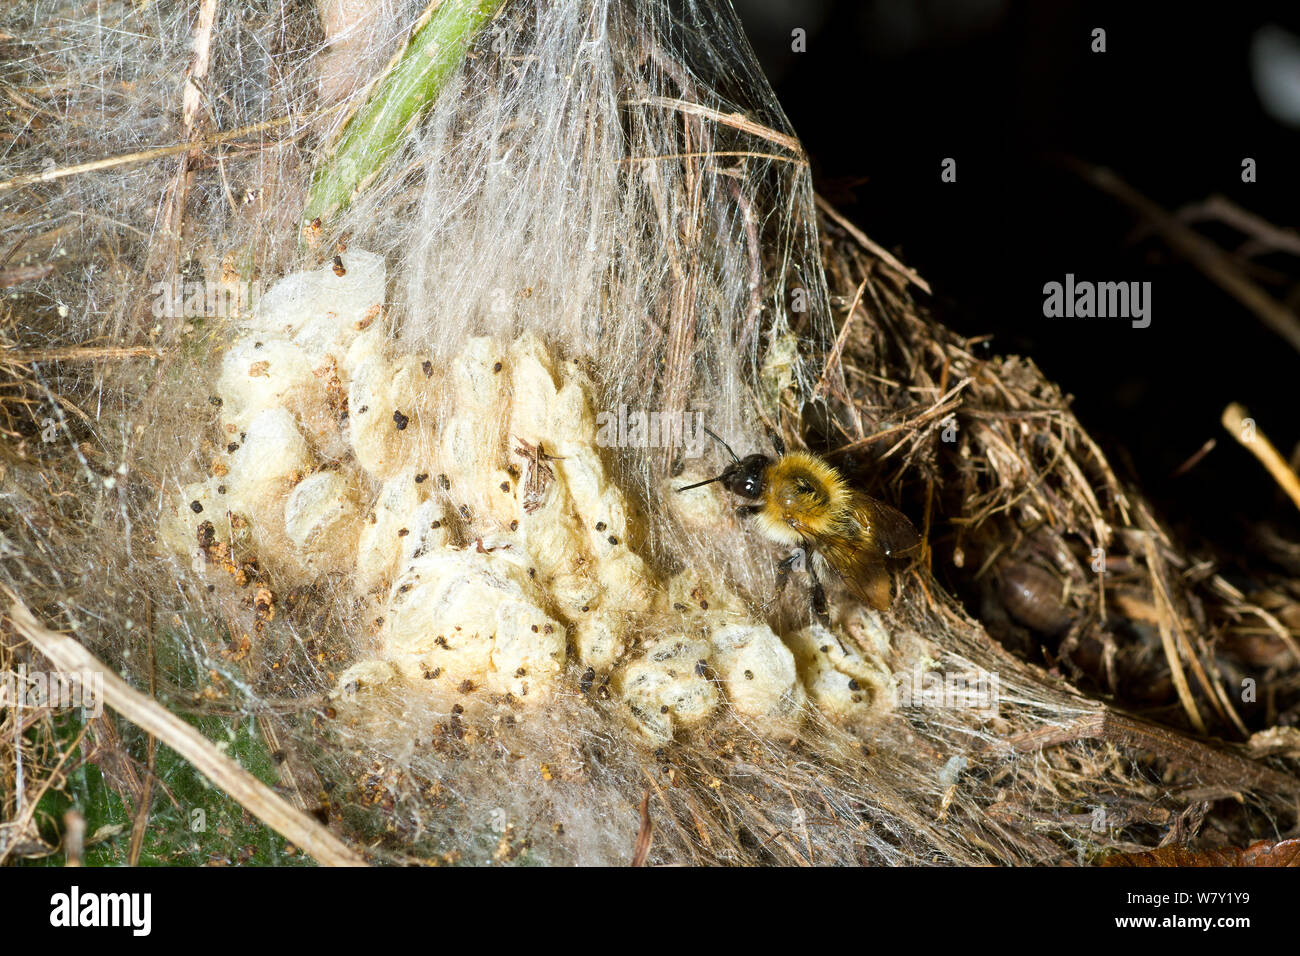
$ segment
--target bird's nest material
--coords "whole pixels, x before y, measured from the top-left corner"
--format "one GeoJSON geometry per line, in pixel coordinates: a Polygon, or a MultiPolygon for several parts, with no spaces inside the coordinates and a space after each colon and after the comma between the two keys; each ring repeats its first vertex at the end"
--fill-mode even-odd
{"type": "MultiPolygon", "coordinates": [[[[550,861],[631,858],[637,833],[653,830],[649,860],[694,862],[1060,863],[1174,842],[1191,846],[1249,842],[1250,838],[1288,831],[1300,787],[1284,746],[1253,754],[1244,747],[1197,739],[1175,728],[1198,723],[1225,740],[1244,738],[1215,627],[1246,614],[1268,617],[1178,548],[1151,515],[1138,490],[1123,487],[1056,389],[1028,360],[979,355],[979,344],[961,340],[931,319],[909,294],[909,279],[824,218],[824,252],[841,326],[843,377],[832,367],[826,376],[830,424],[821,433],[854,419],[844,411],[855,406],[881,428],[868,435],[839,434],[850,467],[855,452],[871,459],[882,493],[915,505],[928,528],[933,563],[950,562],[1005,596],[994,580],[1018,563],[1032,565],[1074,585],[1052,596],[1065,626],[1053,640],[1040,633],[1000,618],[1009,636],[1039,633],[1038,647],[1010,654],[919,566],[904,574],[889,625],[896,635],[918,635],[944,672],[979,670],[998,674],[1003,699],[997,719],[946,708],[898,708],[865,736],[814,716],[799,737],[772,740],[724,717],[652,753],[580,694],[561,695],[545,728],[521,720],[516,727],[443,725],[442,758],[420,773],[398,754],[320,753],[340,742],[303,731],[329,710],[318,698],[271,701],[267,679],[279,665],[255,650],[241,672],[256,690],[257,719],[289,751],[284,766],[357,774],[355,806],[333,806],[344,835],[375,825],[390,838],[375,858],[514,858],[523,851],[550,861]],[[1165,675],[1179,708],[1159,713],[1166,727],[1113,710],[1099,695],[1123,700],[1122,662],[1165,675]],[[451,835],[497,809],[496,840],[474,847],[451,835]],[[525,780],[553,791],[526,809],[505,797],[525,780]],[[590,830],[574,816],[600,806],[613,820],[590,830]],[[505,747],[516,775],[504,783],[491,773],[505,747]],[[1107,573],[1089,571],[1097,547],[1107,573]]],[[[29,423],[27,443],[6,446],[4,531],[6,582],[54,626],[87,630],[74,609],[127,600],[133,579],[147,572],[145,556],[120,553],[116,574],[103,563],[106,498],[83,491],[88,471],[102,484],[112,479],[79,444],[63,455],[37,454],[37,423],[29,423]]],[[[54,737],[40,730],[52,713],[7,707],[0,723],[0,771],[5,793],[14,794],[21,779],[28,811],[46,787],[61,787],[70,768],[54,737]]],[[[74,758],[102,763],[110,781],[132,800],[144,792],[142,755],[127,749],[108,717],[87,725],[93,743],[74,758]]],[[[12,796],[5,808],[5,852],[12,857],[51,849],[12,796]]],[[[95,648],[147,685],[139,655],[119,656],[133,643],[110,639],[95,648]]],[[[376,727],[400,722],[401,698],[375,700],[367,719],[376,727]]],[[[7,629],[3,667],[40,660],[7,629]]],[[[204,709],[180,687],[158,690],[186,710],[204,709]]],[[[145,601],[134,612],[146,628],[158,628],[145,601]]]]}

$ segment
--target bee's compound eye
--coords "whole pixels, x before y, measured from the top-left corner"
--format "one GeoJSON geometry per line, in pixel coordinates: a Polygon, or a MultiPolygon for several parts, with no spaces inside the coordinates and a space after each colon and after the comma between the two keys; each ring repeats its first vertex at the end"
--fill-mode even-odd
{"type": "Polygon", "coordinates": [[[751,497],[757,496],[759,483],[757,479],[752,477],[746,479],[744,487],[747,495],[751,497]]]}

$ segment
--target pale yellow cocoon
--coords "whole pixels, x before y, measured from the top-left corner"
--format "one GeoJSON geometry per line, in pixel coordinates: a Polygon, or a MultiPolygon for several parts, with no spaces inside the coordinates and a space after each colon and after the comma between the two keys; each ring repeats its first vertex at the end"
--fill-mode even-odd
{"type": "Polygon", "coordinates": [[[564,661],[564,627],[537,606],[526,574],[515,562],[471,549],[431,551],[412,561],[394,583],[383,630],[385,653],[409,681],[434,681],[444,691],[470,694],[479,689],[535,701],[548,695],[564,661]]]}
{"type": "Polygon", "coordinates": [[[713,714],[721,701],[717,685],[708,677],[708,665],[711,649],[707,640],[682,636],[665,636],[650,643],[640,658],[630,663],[616,673],[613,684],[643,732],[656,743],[668,742],[677,730],[694,726],[713,714]]]}
{"type": "Polygon", "coordinates": [[[267,335],[241,338],[232,344],[223,357],[216,390],[223,400],[223,422],[242,431],[258,413],[267,409],[283,407],[303,416],[325,406],[325,390],[321,379],[313,374],[313,365],[308,355],[296,344],[286,339],[267,335]]]}
{"type": "MultiPolygon", "coordinates": [[[[401,472],[382,484],[369,512],[361,522],[354,582],[356,590],[363,592],[383,586],[393,578],[408,540],[420,538],[428,524],[437,518],[423,522],[416,518],[428,480],[416,484],[413,473],[401,472]]],[[[445,530],[439,543],[445,541],[445,530]]]]}
{"type": "Polygon", "coordinates": [[[330,354],[341,360],[350,345],[363,330],[374,325],[385,298],[386,265],[382,256],[357,249],[340,254],[345,275],[339,276],[331,263],[315,270],[292,274],[279,281],[260,298],[247,325],[249,331],[282,336],[292,340],[312,358],[318,359],[330,354]]]}
{"type": "Polygon", "coordinates": [[[286,532],[308,573],[349,570],[355,560],[358,532],[358,507],[356,490],[344,476],[334,471],[322,471],[304,478],[290,492],[285,508],[285,522],[286,532]]]}
{"type": "Polygon", "coordinates": [[[872,655],[865,655],[850,641],[842,649],[834,633],[818,622],[790,636],[789,645],[794,653],[802,681],[810,700],[832,719],[844,723],[864,723],[893,707],[893,687],[891,671],[872,655]]]}
{"type": "Polygon", "coordinates": [[[713,665],[731,703],[737,712],[753,720],[758,730],[770,733],[795,731],[802,721],[807,695],[799,677],[793,654],[766,624],[729,624],[712,632],[713,665]]]}
{"type": "MultiPolygon", "coordinates": [[[[337,682],[347,696],[399,679],[450,705],[506,697],[526,705],[548,700],[558,689],[570,647],[581,667],[606,676],[625,713],[650,743],[662,743],[718,713],[724,703],[758,732],[786,737],[798,733],[810,700],[837,720],[866,720],[890,699],[889,638],[874,615],[850,615],[844,624],[866,651],[843,654],[836,636],[818,625],[783,639],[725,584],[725,568],[688,567],[661,581],[639,552],[645,524],[608,471],[615,450],[601,447],[587,376],[575,362],[557,360],[535,334],[525,331],[512,343],[489,337],[470,338],[460,353],[439,363],[405,349],[382,323],[383,259],[357,250],[344,255],[345,276],[328,267],[288,277],[266,294],[238,339],[224,353],[218,375],[221,477],[184,485],[163,510],[160,536],[201,571],[213,573],[198,545],[200,523],[211,519],[217,543],[231,543],[237,562],[257,557],[277,589],[341,574],[376,642],[374,659],[357,661],[337,682]]],[[[687,534],[711,538],[734,526],[733,503],[715,485],[666,499],[687,534]]],[[[698,479],[684,473],[672,485],[698,479]]]]}

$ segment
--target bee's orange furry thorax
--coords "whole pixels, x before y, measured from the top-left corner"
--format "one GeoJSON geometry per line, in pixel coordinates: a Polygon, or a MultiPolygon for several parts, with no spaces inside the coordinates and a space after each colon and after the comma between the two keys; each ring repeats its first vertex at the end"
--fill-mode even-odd
{"type": "Polygon", "coordinates": [[[838,472],[819,458],[808,453],[794,452],[784,456],[769,467],[766,473],[760,527],[767,536],[778,542],[787,543],[819,537],[831,531],[851,499],[851,492],[838,472]]]}

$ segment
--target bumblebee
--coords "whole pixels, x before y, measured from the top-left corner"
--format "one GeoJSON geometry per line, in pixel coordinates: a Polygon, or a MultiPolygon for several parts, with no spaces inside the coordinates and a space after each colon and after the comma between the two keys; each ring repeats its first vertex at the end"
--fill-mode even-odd
{"type": "Polygon", "coordinates": [[[920,537],[906,516],[890,506],[850,487],[838,470],[817,455],[804,452],[786,453],[778,440],[776,458],[758,453],[741,458],[720,438],[706,427],[704,431],[724,446],[733,461],[719,476],[676,489],[683,492],[719,481],[734,495],[757,503],[739,506],[736,513],[753,519],[758,530],[771,541],[797,549],[778,565],[778,595],[784,587],[790,572],[804,557],[811,578],[813,611],[823,620],[827,618],[825,593],[818,575],[818,564],[829,568],[842,580],[854,597],[876,610],[886,610],[891,602],[891,580],[886,559],[904,556],[920,544],[920,537]]]}

